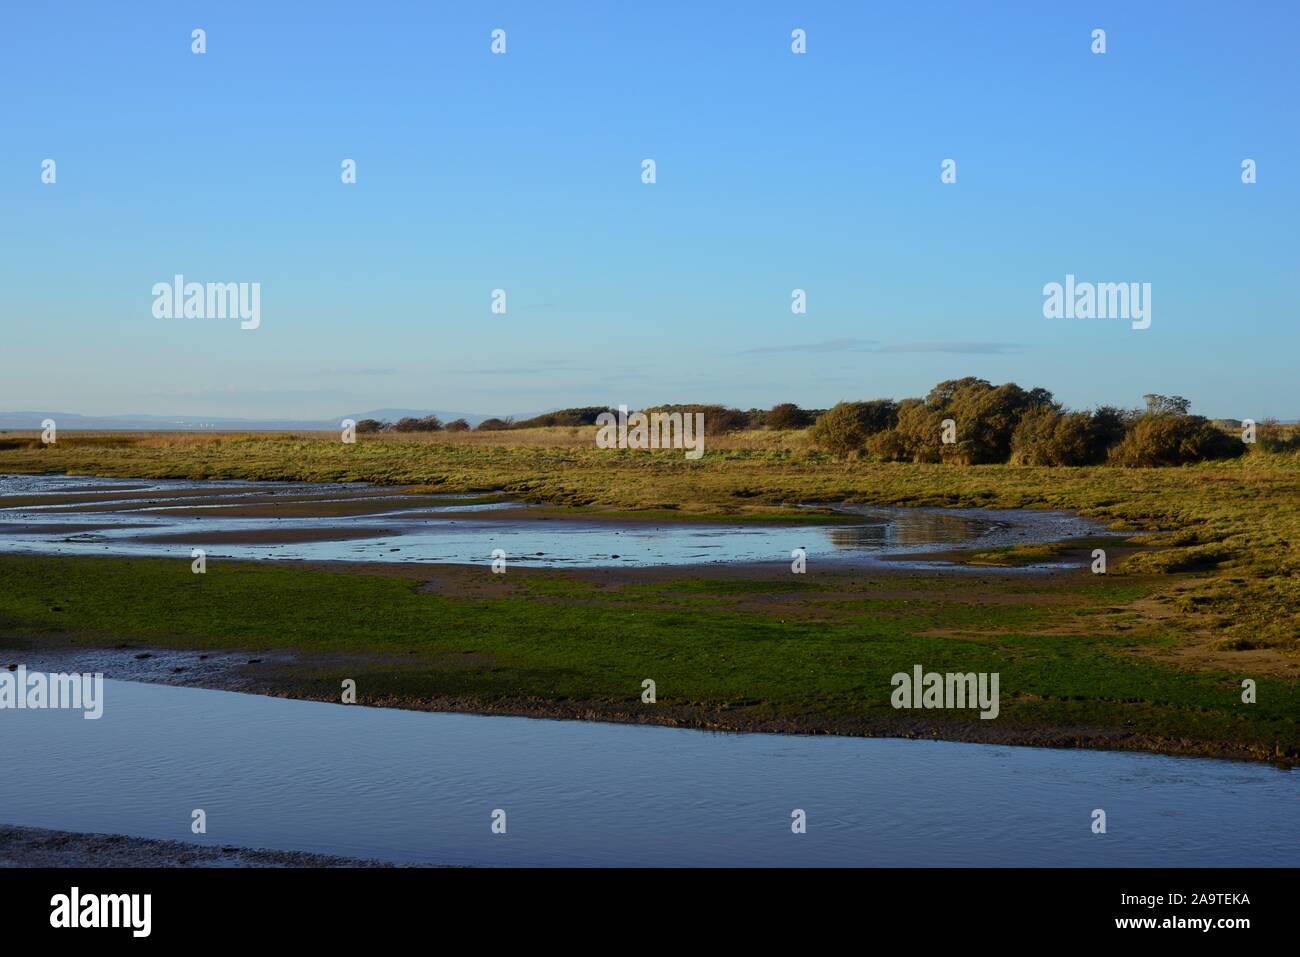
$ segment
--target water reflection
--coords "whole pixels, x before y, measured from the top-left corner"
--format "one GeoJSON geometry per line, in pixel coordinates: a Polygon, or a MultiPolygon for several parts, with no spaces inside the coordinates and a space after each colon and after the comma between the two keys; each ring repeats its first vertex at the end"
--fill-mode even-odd
{"type": "Polygon", "coordinates": [[[943,510],[913,509],[894,509],[885,514],[877,511],[863,513],[866,522],[860,525],[834,526],[827,529],[827,538],[835,547],[851,549],[925,545],[955,545],[973,542],[997,528],[1006,527],[1006,523],[943,510]]]}
{"type": "Polygon", "coordinates": [[[146,483],[64,476],[0,476],[0,550],[77,555],[188,556],[192,547],[202,547],[213,558],[388,562],[471,563],[488,561],[494,549],[503,549],[513,563],[535,566],[621,566],[788,561],[793,548],[806,548],[808,559],[868,566],[892,555],[968,546],[990,548],[1019,542],[1054,541],[1095,533],[1099,526],[1076,516],[1042,511],[832,506],[859,519],[851,524],[776,525],[597,520],[578,517],[532,519],[518,502],[475,503],[469,496],[439,496],[434,504],[364,484],[334,485],[287,483],[162,481],[146,483]]]}

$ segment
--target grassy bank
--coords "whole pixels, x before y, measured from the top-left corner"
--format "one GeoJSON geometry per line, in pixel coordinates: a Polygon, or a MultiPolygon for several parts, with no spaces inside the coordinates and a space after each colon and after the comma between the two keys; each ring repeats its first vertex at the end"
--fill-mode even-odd
{"type": "Polygon", "coordinates": [[[1258,673],[1259,703],[1241,704],[1239,669],[1209,667],[1190,670],[1178,662],[1179,628],[1129,611],[1162,584],[1162,576],[1103,577],[1080,573],[923,575],[903,571],[866,575],[829,572],[806,578],[751,569],[556,572],[521,568],[497,577],[481,566],[308,566],[212,561],[205,576],[191,575],[188,560],[0,556],[0,631],[9,661],[21,662],[23,648],[73,646],[246,651],[255,661],[242,676],[253,690],[338,701],[343,678],[356,680],[359,703],[652,722],[708,728],[911,736],[1031,744],[1132,749],[1290,761],[1300,758],[1300,684],[1285,675],[1258,673]],[[1001,715],[982,721],[974,711],[897,711],[890,706],[891,675],[919,664],[927,670],[1000,673],[1001,715]],[[657,682],[657,704],[640,702],[645,677],[657,682]],[[292,652],[298,660],[286,664],[269,652],[292,652]]]}

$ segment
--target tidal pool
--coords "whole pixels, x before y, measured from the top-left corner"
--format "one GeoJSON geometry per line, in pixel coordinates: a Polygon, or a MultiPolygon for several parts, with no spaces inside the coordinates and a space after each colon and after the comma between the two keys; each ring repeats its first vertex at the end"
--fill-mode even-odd
{"type": "Polygon", "coordinates": [[[833,506],[856,520],[834,524],[781,525],[599,520],[529,515],[526,505],[506,502],[481,503],[473,496],[437,496],[437,503],[361,483],[333,485],[299,483],[117,480],[85,477],[0,475],[0,551],[50,554],[187,556],[199,546],[211,557],[440,563],[486,563],[499,548],[510,562],[528,566],[638,566],[791,561],[792,550],[803,547],[809,560],[868,566],[889,557],[955,548],[1055,541],[1097,534],[1102,526],[1077,516],[1046,511],[833,506]],[[311,510],[335,512],[327,515],[294,515],[311,510]]]}

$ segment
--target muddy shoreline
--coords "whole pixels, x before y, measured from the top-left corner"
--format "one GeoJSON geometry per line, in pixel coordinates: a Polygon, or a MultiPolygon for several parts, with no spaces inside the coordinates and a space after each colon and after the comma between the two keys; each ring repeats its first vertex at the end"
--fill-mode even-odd
{"type": "Polygon", "coordinates": [[[80,644],[16,650],[0,647],[0,667],[12,670],[21,663],[31,672],[99,672],[109,679],[198,688],[334,704],[343,707],[376,707],[415,711],[648,725],[712,732],[939,740],[976,744],[1136,752],[1272,764],[1282,768],[1295,767],[1297,754],[1283,755],[1262,748],[1236,747],[1185,738],[1157,737],[1113,728],[1009,726],[1001,722],[952,722],[910,714],[892,718],[802,716],[762,719],[729,708],[658,704],[652,710],[603,701],[556,703],[523,696],[486,702],[472,697],[374,697],[359,693],[355,705],[343,705],[337,696],[324,696],[303,686],[295,676],[301,670],[316,674],[320,668],[339,668],[342,674],[348,664],[383,664],[383,655],[363,652],[307,655],[300,652],[203,652],[143,647],[92,648],[80,644]]]}
{"type": "Polygon", "coordinates": [[[256,868],[365,868],[394,866],[381,861],[347,858],[303,852],[190,843],[113,834],[85,833],[0,824],[0,868],[166,868],[181,867],[256,868]]]}

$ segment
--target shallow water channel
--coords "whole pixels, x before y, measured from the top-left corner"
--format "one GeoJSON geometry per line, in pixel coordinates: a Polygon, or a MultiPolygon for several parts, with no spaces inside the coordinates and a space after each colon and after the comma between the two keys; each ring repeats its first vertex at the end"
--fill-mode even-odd
{"type": "Polygon", "coordinates": [[[1100,532],[1098,524],[1070,514],[1045,511],[834,506],[854,519],[833,524],[778,524],[639,521],[600,521],[578,517],[533,517],[525,506],[508,502],[477,504],[473,496],[439,496],[433,501],[359,483],[335,486],[300,483],[111,480],[85,477],[0,475],[0,550],[49,554],[187,556],[197,546],[213,557],[398,562],[469,563],[490,561],[494,549],[502,550],[511,564],[560,567],[790,562],[793,549],[805,548],[808,560],[870,565],[887,558],[959,547],[989,547],[1075,538],[1100,532]]]}
{"type": "Polygon", "coordinates": [[[23,825],[427,863],[575,865],[1294,865],[1300,836],[1300,777],[1268,766],[1163,756],[903,740],[716,733],[646,726],[375,709],[134,682],[107,681],[103,718],[91,721],[72,711],[0,712],[0,821],[23,825]],[[208,834],[190,834],[191,811],[206,810],[208,834]],[[1092,811],[1106,810],[1107,834],[1092,834],[1092,811]],[[794,809],[807,812],[807,833],[790,830],[794,809]],[[506,834],[491,833],[491,814],[506,811],[506,834]]]}

